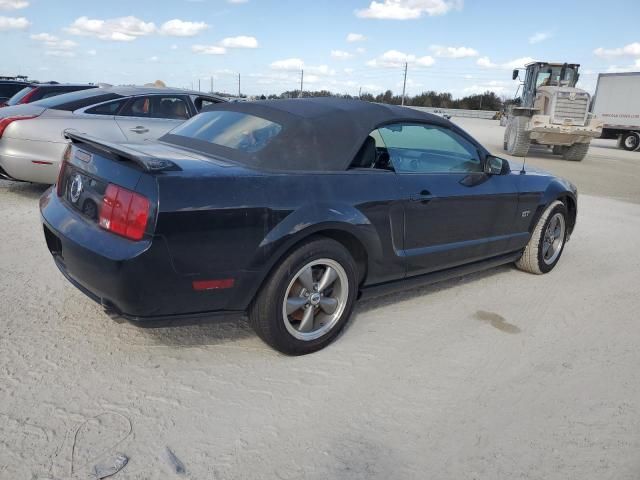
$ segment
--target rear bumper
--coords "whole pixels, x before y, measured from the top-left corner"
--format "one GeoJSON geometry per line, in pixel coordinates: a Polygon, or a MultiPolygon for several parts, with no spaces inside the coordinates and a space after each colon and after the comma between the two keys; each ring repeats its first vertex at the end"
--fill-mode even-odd
{"type": "Polygon", "coordinates": [[[41,216],[47,245],[59,270],[70,282],[89,297],[103,306],[108,314],[145,326],[209,317],[220,314],[243,310],[251,299],[240,302],[243,308],[233,308],[232,301],[237,295],[236,288],[228,290],[194,291],[192,281],[201,279],[177,273],[172,266],[167,247],[162,237],[149,238],[139,242],[133,242],[102,230],[65,206],[56,195],[54,189],[49,189],[40,200],[41,216]]]}

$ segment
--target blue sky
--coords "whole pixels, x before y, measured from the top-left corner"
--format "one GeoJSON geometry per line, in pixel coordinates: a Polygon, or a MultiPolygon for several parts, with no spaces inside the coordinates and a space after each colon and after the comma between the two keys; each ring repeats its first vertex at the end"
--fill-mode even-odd
{"type": "Polygon", "coordinates": [[[593,90],[598,72],[640,70],[640,0],[527,1],[487,0],[299,0],[109,0],[0,0],[0,75],[21,73],[43,80],[140,84],[160,79],[175,87],[199,86],[208,91],[213,76],[215,90],[237,91],[237,72],[242,75],[242,92],[249,94],[274,93],[299,88],[300,70],[305,69],[305,89],[326,89],[355,94],[361,89],[375,93],[388,89],[401,92],[404,61],[408,61],[408,94],[414,94],[424,90],[451,91],[456,97],[487,90],[511,96],[517,83],[511,81],[510,70],[528,59],[576,62],[583,65],[582,87],[593,90]]]}

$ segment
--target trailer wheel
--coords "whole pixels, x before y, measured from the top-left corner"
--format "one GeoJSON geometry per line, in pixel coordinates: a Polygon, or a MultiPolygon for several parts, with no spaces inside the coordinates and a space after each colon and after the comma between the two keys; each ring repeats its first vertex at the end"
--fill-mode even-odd
{"type": "Polygon", "coordinates": [[[509,118],[509,122],[505,133],[506,147],[506,151],[513,156],[522,157],[527,155],[530,145],[530,135],[526,130],[526,126],[528,122],[528,118],[523,116],[514,116],[509,118]]]}
{"type": "Polygon", "coordinates": [[[628,151],[632,151],[637,150],[640,145],[640,133],[631,131],[625,133],[621,136],[621,140],[620,144],[623,149],[628,151]]]}
{"type": "Polygon", "coordinates": [[[565,150],[562,155],[563,159],[573,161],[582,161],[587,154],[589,147],[589,143],[577,143],[572,145],[565,150]]]}

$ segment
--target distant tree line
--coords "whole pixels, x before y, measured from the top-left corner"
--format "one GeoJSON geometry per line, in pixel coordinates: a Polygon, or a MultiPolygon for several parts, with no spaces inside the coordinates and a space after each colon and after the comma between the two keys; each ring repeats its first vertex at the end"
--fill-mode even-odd
{"type": "MultiPolygon", "coordinates": [[[[405,97],[405,105],[412,106],[477,110],[487,110],[500,111],[510,101],[497,95],[492,91],[487,91],[481,94],[469,95],[455,100],[450,92],[425,91],[417,95],[405,97]]],[[[337,94],[326,90],[316,91],[304,91],[301,96],[299,90],[293,90],[278,94],[262,95],[259,99],[277,99],[307,97],[325,97],[354,98],[359,97],[345,94],[337,94]]],[[[375,95],[368,93],[362,94],[359,98],[366,101],[397,105],[402,105],[402,96],[394,94],[390,89],[385,92],[375,95]]]]}

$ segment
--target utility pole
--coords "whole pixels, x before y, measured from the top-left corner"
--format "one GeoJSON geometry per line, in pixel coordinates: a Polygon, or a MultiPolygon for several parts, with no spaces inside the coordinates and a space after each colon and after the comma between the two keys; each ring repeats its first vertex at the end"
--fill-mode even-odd
{"type": "Polygon", "coordinates": [[[201,81],[202,80],[198,79],[198,90],[200,93],[201,89],[201,81]]]}
{"type": "Polygon", "coordinates": [[[404,107],[405,101],[406,86],[407,74],[408,66],[408,62],[405,62],[404,76],[403,89],[401,105],[403,105],[404,107]]]}
{"type": "Polygon", "coordinates": [[[359,90],[359,92],[358,96],[360,100],[361,98],[362,88],[360,85],[359,90]]]}
{"type": "Polygon", "coordinates": [[[214,83],[213,76],[211,76],[210,79],[210,93],[212,93],[213,95],[214,89],[214,83]]]}
{"type": "Polygon", "coordinates": [[[242,74],[238,73],[238,96],[240,99],[241,95],[241,75],[242,74]]]}
{"type": "Polygon", "coordinates": [[[300,92],[299,97],[300,99],[303,95],[304,77],[304,71],[305,70],[301,69],[301,75],[300,92]]]}

